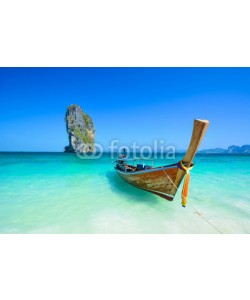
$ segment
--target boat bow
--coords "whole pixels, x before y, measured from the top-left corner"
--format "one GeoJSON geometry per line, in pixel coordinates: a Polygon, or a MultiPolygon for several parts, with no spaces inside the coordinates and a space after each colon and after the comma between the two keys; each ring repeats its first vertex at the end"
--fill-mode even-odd
{"type": "Polygon", "coordinates": [[[182,161],[176,164],[168,165],[169,166],[151,167],[147,166],[142,169],[131,166],[125,163],[125,159],[118,160],[115,168],[120,177],[124,179],[125,181],[138,188],[148,191],[168,200],[172,201],[185,175],[185,179],[182,194],[182,205],[185,206],[188,193],[188,188],[190,176],[189,171],[193,166],[193,162],[192,162],[209,125],[209,121],[205,120],[195,120],[194,123],[193,131],[189,147],[182,161]]]}

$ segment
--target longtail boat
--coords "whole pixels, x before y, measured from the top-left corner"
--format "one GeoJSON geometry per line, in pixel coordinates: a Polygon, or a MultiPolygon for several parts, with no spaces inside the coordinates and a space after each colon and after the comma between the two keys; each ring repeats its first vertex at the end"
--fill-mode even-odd
{"type": "Polygon", "coordinates": [[[189,147],[183,159],[179,163],[163,166],[154,167],[143,164],[138,164],[135,166],[129,164],[125,153],[122,155],[116,161],[115,169],[119,176],[128,183],[138,188],[148,191],[165,199],[171,201],[173,200],[182,181],[185,177],[182,193],[182,207],[186,206],[190,176],[189,172],[194,166],[193,160],[209,125],[209,121],[195,119],[194,124],[193,131],[189,147]]]}

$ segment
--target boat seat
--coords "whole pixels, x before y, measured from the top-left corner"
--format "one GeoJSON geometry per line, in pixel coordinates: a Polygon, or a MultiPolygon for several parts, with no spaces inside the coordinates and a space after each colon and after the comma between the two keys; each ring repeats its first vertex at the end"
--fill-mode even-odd
{"type": "Polygon", "coordinates": [[[137,169],[138,171],[143,170],[145,169],[145,165],[141,164],[137,164],[137,169]]]}

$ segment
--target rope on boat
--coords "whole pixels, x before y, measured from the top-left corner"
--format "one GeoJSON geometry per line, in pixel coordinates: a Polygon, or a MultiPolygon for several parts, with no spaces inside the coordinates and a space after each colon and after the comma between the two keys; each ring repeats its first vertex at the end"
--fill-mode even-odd
{"type": "Polygon", "coordinates": [[[189,190],[190,176],[190,172],[193,168],[194,164],[192,162],[187,168],[185,165],[181,160],[177,165],[180,170],[185,171],[185,175],[184,180],[182,192],[182,206],[185,207],[187,202],[188,194],[189,190]]]}
{"type": "Polygon", "coordinates": [[[223,232],[210,221],[201,213],[193,206],[195,205],[190,204],[194,210],[196,214],[202,218],[212,227],[221,234],[223,234],[223,232]]]}
{"type": "MultiPolygon", "coordinates": [[[[182,192],[182,206],[185,207],[187,202],[188,193],[189,189],[190,177],[190,169],[191,171],[194,165],[193,163],[188,167],[187,168],[181,160],[177,165],[177,167],[186,173],[185,175],[183,187],[182,192]]],[[[176,189],[177,191],[178,189],[178,188],[170,177],[165,171],[165,170],[162,165],[161,167],[167,177],[175,187],[176,189]]]]}
{"type": "MultiPolygon", "coordinates": [[[[212,227],[218,232],[221,234],[223,234],[223,232],[213,224],[201,213],[190,203],[191,206],[194,210],[196,214],[202,218],[212,227]]],[[[165,174],[175,187],[178,190],[177,186],[175,184],[171,178],[165,171],[162,165],[161,167],[163,170],[165,174]]],[[[193,166],[189,169],[190,170],[193,166]]],[[[190,174],[189,175],[190,177],[190,174]]]]}
{"type": "Polygon", "coordinates": [[[162,165],[161,167],[165,174],[171,182],[175,187],[178,191],[178,188],[172,180],[170,176],[166,173],[164,168],[163,167],[162,165]]]}

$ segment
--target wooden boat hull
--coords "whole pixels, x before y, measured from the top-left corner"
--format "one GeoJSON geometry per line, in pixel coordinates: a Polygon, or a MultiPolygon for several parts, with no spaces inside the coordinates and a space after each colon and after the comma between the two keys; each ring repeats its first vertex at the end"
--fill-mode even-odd
{"type": "MultiPolygon", "coordinates": [[[[182,161],[176,164],[171,165],[167,166],[162,166],[154,168],[150,168],[148,167],[141,170],[132,166],[128,165],[125,157],[121,159],[116,161],[116,165],[115,169],[119,176],[123,179],[128,183],[136,187],[150,192],[170,201],[172,201],[182,181],[183,177],[187,174],[187,170],[193,165],[192,161],[207,130],[209,123],[207,120],[194,120],[194,126],[193,131],[189,147],[182,161]]],[[[188,188],[185,190],[188,191],[188,188]]],[[[185,206],[185,203],[182,205],[185,206]]]]}
{"type": "Polygon", "coordinates": [[[146,171],[138,172],[124,172],[116,168],[116,171],[120,177],[128,183],[136,187],[147,191],[155,194],[167,200],[172,201],[177,190],[173,193],[173,183],[176,177],[178,170],[177,164],[176,166],[150,169],[146,171]]]}

